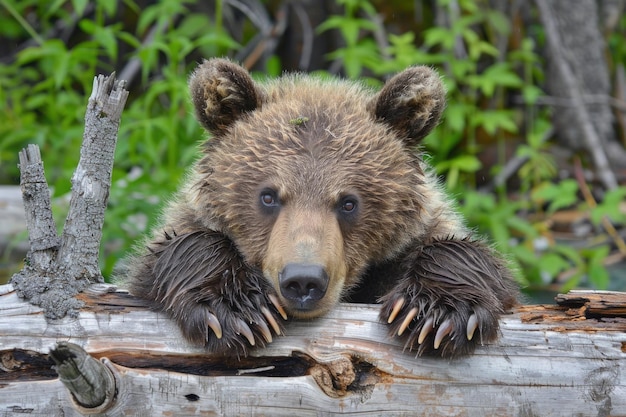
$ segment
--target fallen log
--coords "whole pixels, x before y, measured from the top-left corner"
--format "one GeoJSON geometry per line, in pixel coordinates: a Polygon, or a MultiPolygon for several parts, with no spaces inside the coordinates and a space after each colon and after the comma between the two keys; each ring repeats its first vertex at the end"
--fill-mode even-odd
{"type": "MultiPolygon", "coordinates": [[[[501,320],[502,336],[496,344],[480,347],[473,356],[451,360],[415,356],[414,352],[405,351],[400,341],[388,337],[386,326],[378,322],[378,305],[343,304],[323,318],[310,321],[289,321],[284,336],[242,358],[212,355],[185,342],[177,327],[166,315],[148,310],[142,301],[111,285],[97,284],[77,296],[84,305],[75,317],[48,319],[41,308],[19,299],[11,285],[0,286],[0,411],[3,416],[52,416],[107,415],[184,416],[188,415],[303,416],[333,415],[524,416],[626,416],[626,292],[572,292],[558,297],[559,305],[522,306],[501,320]],[[101,406],[85,407],[58,377],[50,350],[66,349],[69,344],[102,362],[102,372],[111,376],[116,387],[101,406]],[[604,303],[609,314],[605,315],[600,307],[604,303]]],[[[110,389],[103,385],[101,394],[110,389]]]]}

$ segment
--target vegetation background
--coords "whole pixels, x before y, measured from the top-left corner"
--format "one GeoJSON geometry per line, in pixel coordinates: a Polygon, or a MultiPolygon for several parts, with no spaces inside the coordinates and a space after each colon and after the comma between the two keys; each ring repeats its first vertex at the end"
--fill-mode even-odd
{"type": "MultiPolygon", "coordinates": [[[[19,184],[18,151],[31,142],[41,147],[59,226],[63,223],[72,174],[78,162],[85,108],[95,74],[117,71],[118,78],[127,80],[131,94],[121,123],[101,257],[104,276],[110,276],[133,244],[153,224],[165,199],[175,190],[197,155],[197,144],[207,137],[192,116],[186,83],[189,72],[204,58],[225,55],[244,64],[258,79],[287,71],[315,72],[321,76],[338,75],[379,87],[386,78],[410,65],[425,64],[438,68],[446,83],[449,103],[442,123],[422,144],[428,157],[473,227],[484,233],[519,267],[519,281],[530,290],[563,290],[582,285],[602,289],[625,289],[626,181],[626,75],[626,19],[623,1],[569,0],[385,0],[211,0],[0,0],[0,184],[19,184]]],[[[8,276],[20,267],[14,264],[16,243],[28,239],[22,232],[1,249],[2,268],[8,276]]]]}

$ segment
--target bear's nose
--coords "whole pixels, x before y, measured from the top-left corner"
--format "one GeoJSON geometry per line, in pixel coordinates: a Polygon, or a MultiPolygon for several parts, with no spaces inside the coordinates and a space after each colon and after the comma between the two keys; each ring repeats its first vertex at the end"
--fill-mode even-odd
{"type": "Polygon", "coordinates": [[[327,274],[322,266],[313,264],[304,264],[290,263],[285,266],[279,276],[280,289],[283,296],[287,299],[297,303],[297,308],[304,310],[309,310],[314,308],[316,302],[323,298],[327,290],[329,279],[327,274]]]}

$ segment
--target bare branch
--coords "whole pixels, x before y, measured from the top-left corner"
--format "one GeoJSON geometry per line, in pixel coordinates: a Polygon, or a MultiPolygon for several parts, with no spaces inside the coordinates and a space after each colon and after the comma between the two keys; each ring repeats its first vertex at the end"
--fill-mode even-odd
{"type": "Polygon", "coordinates": [[[300,56],[299,69],[303,70],[307,70],[310,66],[314,40],[314,31],[311,25],[311,22],[305,8],[303,7],[301,3],[296,1],[290,3],[300,23],[302,34],[302,50],[300,56]]]}
{"type": "Polygon", "coordinates": [[[98,260],[100,243],[106,205],[108,200],[117,134],[120,118],[128,93],[124,88],[125,81],[115,83],[115,73],[109,77],[99,76],[94,80],[94,86],[85,117],[85,129],[80,160],[72,179],[72,194],[69,210],[63,232],[58,258],[59,265],[66,268],[66,273],[76,279],[86,279],[92,283],[102,281],[98,260]]]}
{"type": "Polygon", "coordinates": [[[50,195],[45,177],[43,164],[38,146],[31,144],[19,153],[21,180],[21,187],[29,235],[30,253],[28,260],[31,267],[39,271],[46,271],[52,264],[55,258],[60,240],[57,233],[51,209],[50,195]]]}

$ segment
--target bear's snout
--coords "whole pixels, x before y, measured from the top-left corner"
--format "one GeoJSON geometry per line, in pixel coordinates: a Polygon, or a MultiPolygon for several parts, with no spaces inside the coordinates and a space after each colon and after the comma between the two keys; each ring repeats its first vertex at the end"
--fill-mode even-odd
{"type": "Polygon", "coordinates": [[[279,282],[281,294],[288,300],[293,302],[296,308],[303,310],[311,310],[316,308],[316,303],[323,298],[328,287],[329,279],[328,275],[322,265],[293,263],[287,264],[279,275],[279,282]]]}

